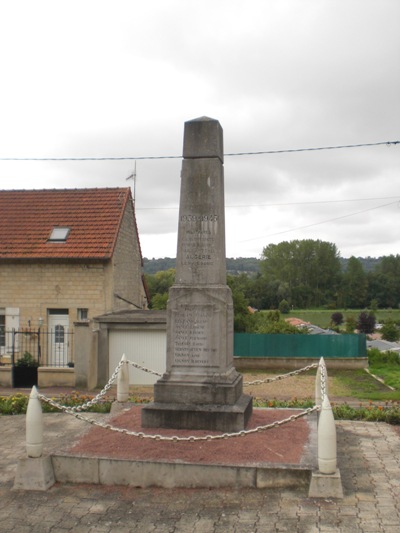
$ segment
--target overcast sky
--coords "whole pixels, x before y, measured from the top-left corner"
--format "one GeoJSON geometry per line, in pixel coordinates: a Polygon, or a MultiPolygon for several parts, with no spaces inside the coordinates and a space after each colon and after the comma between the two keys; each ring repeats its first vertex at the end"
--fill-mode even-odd
{"type": "MultiPolygon", "coordinates": [[[[184,121],[205,115],[219,120],[224,130],[224,153],[249,152],[400,141],[400,0],[107,0],[0,1],[1,82],[0,87],[0,158],[43,158],[181,156],[184,121]]],[[[298,239],[318,239],[335,243],[342,257],[400,254],[400,144],[334,150],[225,157],[226,257],[259,257],[267,244],[298,239]]],[[[181,163],[181,159],[137,160],[136,214],[144,257],[175,257],[181,163]]],[[[0,161],[0,189],[23,189],[133,186],[127,179],[134,169],[134,161],[4,161],[0,161]]]]}

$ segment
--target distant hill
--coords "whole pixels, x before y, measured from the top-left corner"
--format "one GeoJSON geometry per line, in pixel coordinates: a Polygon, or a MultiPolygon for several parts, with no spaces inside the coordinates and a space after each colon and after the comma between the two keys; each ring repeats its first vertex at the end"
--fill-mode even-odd
{"type": "MultiPolygon", "coordinates": [[[[377,258],[367,257],[366,258],[358,257],[357,259],[362,263],[363,269],[366,273],[373,271],[380,263],[382,259],[382,257],[377,258]]],[[[347,268],[347,265],[349,258],[340,258],[341,267],[343,272],[345,272],[347,268]]]]}
{"type": "Polygon", "coordinates": [[[165,271],[176,267],[176,258],[169,258],[169,257],[154,259],[149,259],[145,257],[143,261],[144,274],[154,274],[160,271],[165,271]]]}
{"type": "MultiPolygon", "coordinates": [[[[227,273],[231,275],[238,275],[244,273],[251,275],[258,274],[260,266],[260,259],[254,257],[246,258],[239,257],[241,258],[226,258],[227,269],[227,273]]],[[[154,274],[160,271],[165,271],[176,267],[176,258],[165,257],[165,258],[152,259],[144,258],[144,272],[147,274],[154,274]]],[[[365,272],[369,272],[373,271],[382,259],[381,257],[377,258],[368,257],[364,258],[358,257],[361,263],[365,272]]],[[[340,258],[341,267],[343,272],[345,272],[347,268],[348,258],[340,258]]]]}
{"type": "MultiPolygon", "coordinates": [[[[231,275],[237,275],[243,273],[250,275],[254,275],[259,272],[259,268],[260,260],[256,258],[226,258],[227,269],[227,273],[231,275]]],[[[164,257],[166,258],[151,259],[145,258],[143,259],[144,267],[144,272],[147,274],[155,274],[156,272],[163,271],[176,267],[176,258],[164,257]]]]}

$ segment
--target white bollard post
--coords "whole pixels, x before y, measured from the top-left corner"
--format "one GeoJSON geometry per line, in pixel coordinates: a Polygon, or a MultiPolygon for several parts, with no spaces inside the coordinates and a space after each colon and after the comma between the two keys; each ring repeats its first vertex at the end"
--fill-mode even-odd
{"type": "Polygon", "coordinates": [[[117,402],[127,402],[129,398],[129,372],[128,363],[124,353],[121,359],[123,363],[118,374],[117,379],[117,402]]]}
{"type": "Polygon", "coordinates": [[[319,407],[321,406],[322,402],[321,381],[321,367],[323,363],[323,359],[321,356],[317,369],[315,381],[315,405],[319,407]]]}
{"type": "Polygon", "coordinates": [[[42,409],[38,394],[37,388],[33,385],[28,404],[26,416],[26,448],[28,457],[35,458],[41,457],[43,452],[43,422],[42,409]]]}
{"type": "Polygon", "coordinates": [[[335,422],[331,406],[327,395],[325,395],[323,400],[319,418],[318,431],[318,464],[319,472],[323,474],[335,474],[337,467],[337,452],[336,429],[335,422]]]}

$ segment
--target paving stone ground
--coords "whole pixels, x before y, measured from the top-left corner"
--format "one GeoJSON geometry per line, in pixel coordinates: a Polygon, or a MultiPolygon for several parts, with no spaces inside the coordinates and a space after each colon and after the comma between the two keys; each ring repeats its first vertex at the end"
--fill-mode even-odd
{"type": "MultiPolygon", "coordinates": [[[[55,485],[45,492],[12,491],[18,457],[25,456],[25,415],[0,417],[0,532],[5,533],[130,533],[136,532],[177,533],[236,533],[301,532],[305,533],[342,532],[398,533],[400,529],[400,437],[393,427],[382,423],[345,421],[337,421],[338,461],[343,483],[344,498],[340,500],[308,498],[306,489],[256,489],[145,489],[129,487],[111,487],[91,485],[55,485]]],[[[62,413],[44,415],[45,438],[47,454],[57,449],[74,433],[81,430],[81,421],[62,413]]]]}

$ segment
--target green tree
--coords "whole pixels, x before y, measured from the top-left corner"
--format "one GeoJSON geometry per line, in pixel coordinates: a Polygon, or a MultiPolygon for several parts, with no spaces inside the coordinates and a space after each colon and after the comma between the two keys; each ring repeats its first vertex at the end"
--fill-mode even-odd
{"type": "Polygon", "coordinates": [[[234,332],[245,332],[251,329],[251,316],[250,312],[248,308],[248,301],[245,296],[241,284],[241,280],[236,277],[232,276],[227,276],[227,285],[231,288],[234,311],[234,332]]]}
{"type": "Polygon", "coordinates": [[[389,256],[383,257],[376,269],[376,275],[380,275],[381,285],[383,300],[377,296],[377,298],[383,307],[400,307],[400,255],[391,255],[389,256]]]}
{"type": "Polygon", "coordinates": [[[173,285],[175,278],[175,269],[172,268],[165,271],[160,271],[155,274],[146,274],[145,277],[148,288],[150,295],[150,308],[158,309],[162,309],[166,307],[156,307],[153,305],[162,306],[167,301],[169,288],[173,285]]]}
{"type": "Polygon", "coordinates": [[[367,277],[364,271],[360,260],[353,256],[348,260],[347,269],[344,275],[344,281],[345,303],[347,308],[357,308],[364,307],[367,302],[367,294],[368,284],[367,277]]]}
{"type": "Polygon", "coordinates": [[[156,293],[151,300],[151,309],[160,310],[166,309],[167,305],[168,297],[168,293],[156,293]]]}
{"type": "Polygon", "coordinates": [[[297,240],[275,244],[271,244],[264,248],[260,268],[262,275],[270,283],[278,283],[278,290],[280,291],[279,300],[286,299],[290,304],[300,308],[317,307],[326,303],[332,301],[340,286],[341,275],[339,255],[335,245],[324,241],[310,240],[297,240]]]}

